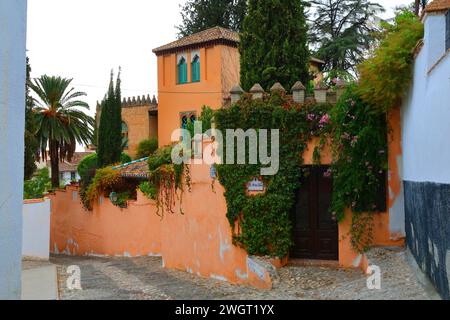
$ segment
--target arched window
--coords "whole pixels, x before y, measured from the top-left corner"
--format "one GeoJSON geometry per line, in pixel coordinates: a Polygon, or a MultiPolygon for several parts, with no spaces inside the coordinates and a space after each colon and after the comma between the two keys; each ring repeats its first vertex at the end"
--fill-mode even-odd
{"type": "Polygon", "coordinates": [[[191,140],[193,138],[192,136],[194,132],[194,124],[196,120],[196,118],[195,114],[191,113],[183,113],[181,116],[181,129],[185,129],[187,131],[183,131],[183,133],[182,138],[181,136],[182,141],[186,142],[188,141],[187,136],[188,131],[191,136],[191,140]]]}
{"type": "Polygon", "coordinates": [[[191,81],[194,82],[199,82],[200,80],[200,59],[199,55],[196,54],[192,60],[191,65],[191,81]]]}
{"type": "Polygon", "coordinates": [[[124,122],[122,122],[122,148],[124,149],[128,149],[129,144],[128,133],[128,127],[126,123],[124,122]]]}
{"type": "Polygon", "coordinates": [[[177,70],[177,74],[178,82],[179,84],[183,84],[187,83],[187,65],[186,60],[183,56],[179,61],[178,63],[177,70]]]}

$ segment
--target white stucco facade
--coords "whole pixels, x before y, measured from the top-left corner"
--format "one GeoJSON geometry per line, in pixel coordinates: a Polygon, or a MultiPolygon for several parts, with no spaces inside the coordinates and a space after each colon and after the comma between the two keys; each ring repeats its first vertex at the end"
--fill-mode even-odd
{"type": "Polygon", "coordinates": [[[22,207],[23,185],[24,131],[25,87],[26,57],[26,20],[27,0],[0,0],[0,151],[0,202],[0,299],[19,299],[21,292],[21,262],[22,240],[22,207]]]}
{"type": "Polygon", "coordinates": [[[72,183],[70,182],[76,181],[74,182],[79,182],[81,178],[80,177],[78,173],[79,172],[61,172],[60,175],[60,184],[63,185],[68,185],[72,183]]]}
{"type": "Polygon", "coordinates": [[[23,205],[23,215],[22,256],[27,259],[49,260],[50,234],[50,199],[44,199],[40,200],[25,201],[23,205]]]}
{"type": "Polygon", "coordinates": [[[445,50],[445,36],[446,28],[445,13],[428,15],[424,20],[425,28],[425,35],[423,47],[415,60],[413,81],[402,109],[402,134],[403,156],[403,180],[414,182],[430,182],[446,184],[450,184],[450,52],[445,50]]]}

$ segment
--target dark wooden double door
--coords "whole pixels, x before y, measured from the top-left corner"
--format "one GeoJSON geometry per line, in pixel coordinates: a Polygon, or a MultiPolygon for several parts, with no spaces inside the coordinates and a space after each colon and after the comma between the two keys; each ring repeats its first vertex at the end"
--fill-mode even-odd
{"type": "Polygon", "coordinates": [[[292,211],[293,231],[293,237],[294,245],[291,251],[291,258],[300,259],[338,260],[338,226],[330,211],[332,196],[333,183],[332,178],[328,173],[329,167],[325,166],[309,166],[303,168],[303,176],[301,180],[301,186],[297,192],[296,197],[296,204],[292,211]]]}

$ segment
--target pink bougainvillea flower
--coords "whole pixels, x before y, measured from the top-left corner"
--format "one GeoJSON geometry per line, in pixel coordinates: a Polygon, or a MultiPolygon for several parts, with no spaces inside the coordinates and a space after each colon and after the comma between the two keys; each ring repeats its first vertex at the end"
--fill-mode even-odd
{"type": "Polygon", "coordinates": [[[330,116],[327,114],[326,114],[321,118],[320,123],[322,125],[328,124],[330,121],[330,116]]]}

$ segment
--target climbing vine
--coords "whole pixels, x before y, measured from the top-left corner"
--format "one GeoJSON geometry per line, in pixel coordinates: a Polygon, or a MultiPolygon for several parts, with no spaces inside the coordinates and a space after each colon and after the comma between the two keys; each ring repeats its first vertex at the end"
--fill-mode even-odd
{"type": "MultiPolygon", "coordinates": [[[[302,155],[310,138],[322,135],[330,129],[329,117],[327,113],[331,106],[327,104],[319,105],[312,104],[302,105],[297,104],[283,95],[273,94],[262,99],[254,100],[249,96],[243,97],[240,102],[226,109],[219,109],[214,116],[217,128],[225,132],[226,129],[241,129],[246,130],[254,128],[280,130],[279,171],[277,175],[262,177],[265,185],[266,193],[254,196],[248,195],[246,191],[246,185],[254,177],[259,177],[261,165],[218,165],[218,175],[220,183],[224,186],[228,209],[227,216],[233,231],[234,242],[245,248],[250,254],[275,256],[282,257],[287,255],[292,244],[290,212],[294,204],[295,198],[295,192],[299,187],[301,172],[300,168],[303,163],[302,155]]],[[[224,155],[235,150],[227,150],[224,144],[224,155]]]]}
{"type": "Polygon", "coordinates": [[[372,240],[372,226],[371,221],[373,216],[369,214],[378,210],[379,191],[386,182],[387,158],[387,130],[386,115],[371,112],[371,106],[364,102],[356,92],[356,86],[352,85],[348,87],[342,98],[333,109],[331,114],[334,125],[333,136],[333,154],[334,162],[332,167],[334,184],[332,210],[338,221],[342,221],[345,217],[345,209],[351,208],[353,215],[351,232],[352,246],[359,252],[365,252],[369,247],[372,240]]]}
{"type": "Polygon", "coordinates": [[[157,213],[162,219],[165,212],[174,213],[174,207],[178,199],[180,202],[180,213],[183,213],[181,206],[183,191],[183,182],[182,180],[183,174],[185,175],[186,183],[190,191],[190,174],[188,166],[183,164],[178,165],[172,163],[172,145],[158,149],[152,156],[151,154],[148,160],[149,170],[149,181],[143,185],[141,183],[141,188],[148,197],[156,201],[157,205],[157,213]]]}

